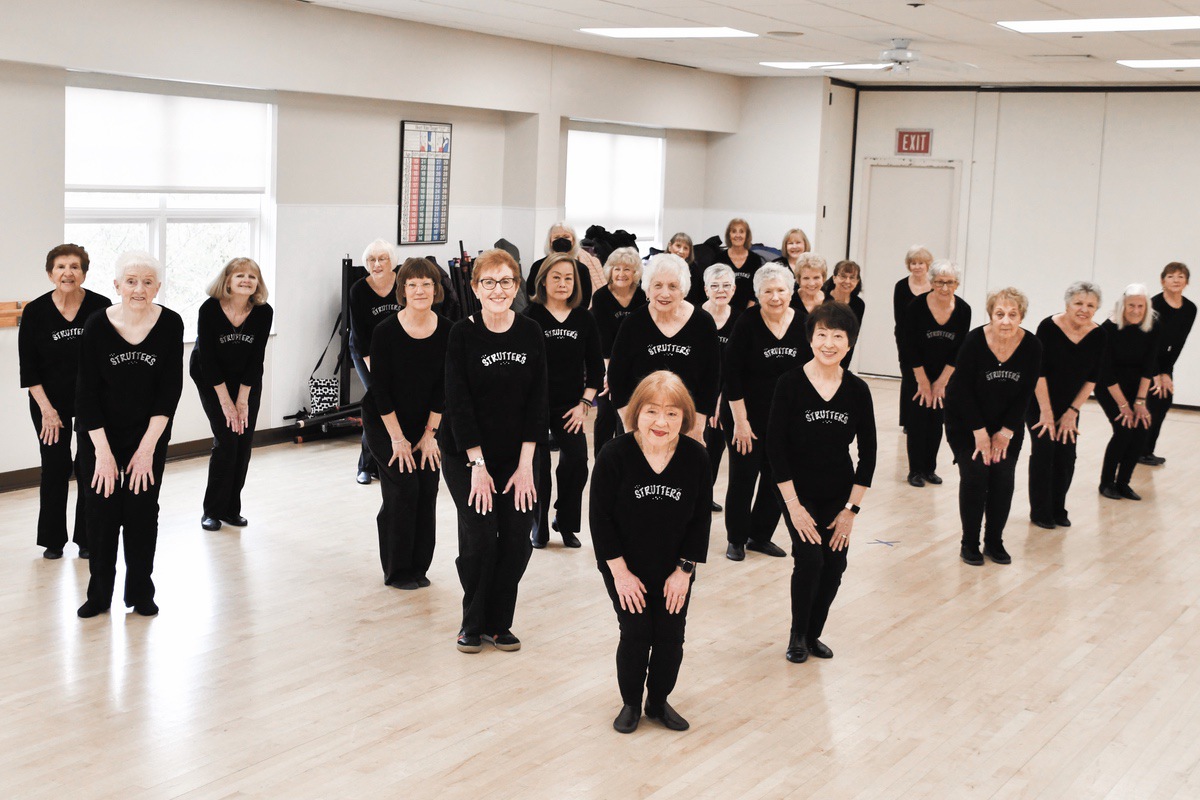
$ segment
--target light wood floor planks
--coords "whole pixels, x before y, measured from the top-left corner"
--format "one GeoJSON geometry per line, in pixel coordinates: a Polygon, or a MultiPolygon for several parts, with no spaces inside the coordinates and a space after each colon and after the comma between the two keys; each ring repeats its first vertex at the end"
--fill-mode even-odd
{"type": "Polygon", "coordinates": [[[939,459],[945,486],[914,489],[904,484],[903,438],[895,424],[897,383],[872,380],[880,423],[880,466],[854,535],[850,566],[824,638],[837,654],[831,662],[786,663],[789,561],[751,553],[741,565],[724,560],[724,518],[715,514],[709,564],[700,567],[675,705],[694,725],[679,735],[647,722],[631,737],[610,729],[618,704],[613,659],[618,629],[589,548],[536,550],[523,583],[514,630],[526,644],[520,653],[459,654],[452,645],[460,609],[453,506],[444,485],[439,498],[439,544],[429,589],[407,593],[383,587],[373,529],[380,490],[353,483],[356,441],[263,448],[255,453],[244,507],[251,526],[206,534],[198,524],[207,460],[171,463],[166,472],[156,572],[162,615],[149,620],[118,611],[86,622],[75,618],[88,576],[72,545],[61,562],[44,561],[35,545],[36,489],[0,495],[0,611],[6,644],[0,650],[0,796],[23,798],[199,798],[482,797],[511,798],[866,798],[1031,797],[1193,798],[1200,796],[1200,495],[1200,414],[1172,411],[1158,451],[1166,467],[1138,467],[1133,484],[1146,501],[1105,501],[1095,491],[1107,426],[1097,405],[1089,403],[1070,508],[1075,527],[1048,532],[1029,526],[1023,463],[1006,540],[1014,565],[973,568],[958,561],[957,476],[945,446],[939,459]]]}

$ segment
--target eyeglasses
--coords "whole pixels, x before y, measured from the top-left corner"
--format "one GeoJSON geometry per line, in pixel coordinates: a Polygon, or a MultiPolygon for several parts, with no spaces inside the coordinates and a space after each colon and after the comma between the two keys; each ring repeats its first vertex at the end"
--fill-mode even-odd
{"type": "Polygon", "coordinates": [[[433,282],[429,280],[423,281],[407,281],[404,285],[406,290],[412,291],[413,290],[431,290],[434,286],[433,282]]]}
{"type": "Polygon", "coordinates": [[[734,287],[732,283],[711,283],[708,287],[714,290],[730,290],[734,287]]]}
{"type": "Polygon", "coordinates": [[[517,283],[516,279],[512,277],[506,277],[498,280],[491,278],[483,278],[478,281],[479,285],[485,290],[491,291],[499,286],[506,291],[515,287],[517,283]]]}
{"type": "Polygon", "coordinates": [[[932,286],[939,288],[944,288],[953,287],[958,284],[958,280],[941,280],[937,281],[933,281],[932,286]]]}

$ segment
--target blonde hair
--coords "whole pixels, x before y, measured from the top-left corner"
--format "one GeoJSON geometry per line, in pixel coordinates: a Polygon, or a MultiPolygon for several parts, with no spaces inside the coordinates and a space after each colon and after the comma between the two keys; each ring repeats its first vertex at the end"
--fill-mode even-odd
{"type": "Polygon", "coordinates": [[[207,288],[208,295],[219,300],[231,296],[230,280],[235,273],[241,271],[253,271],[257,278],[257,287],[250,299],[251,304],[256,306],[263,305],[267,300],[269,293],[264,281],[260,267],[253,259],[242,257],[237,257],[230,260],[207,288]]]}
{"type": "Polygon", "coordinates": [[[659,370],[651,373],[641,380],[633,393],[626,409],[624,423],[627,431],[637,431],[637,421],[643,407],[658,400],[662,405],[678,407],[683,413],[681,436],[695,427],[697,413],[693,399],[682,379],[673,372],[666,370],[659,370]]]}
{"type": "Polygon", "coordinates": [[[781,250],[784,257],[787,258],[787,245],[790,238],[794,235],[798,234],[804,244],[805,253],[811,252],[812,248],[809,238],[803,230],[798,228],[792,228],[786,232],[782,239],[781,250]]]}
{"type": "Polygon", "coordinates": [[[611,271],[614,266],[623,265],[631,267],[635,272],[633,284],[640,283],[643,267],[641,259],[635,247],[624,247],[616,249],[610,254],[603,267],[606,283],[611,286],[611,271]]]}
{"type": "Polygon", "coordinates": [[[911,268],[911,264],[915,261],[922,261],[932,266],[934,259],[932,254],[924,245],[913,245],[907,252],[905,258],[906,267],[911,268]]]}
{"type": "Polygon", "coordinates": [[[821,255],[814,253],[806,252],[797,258],[794,273],[798,281],[801,271],[805,269],[816,270],[820,272],[823,280],[828,277],[828,267],[826,259],[821,255]]]}

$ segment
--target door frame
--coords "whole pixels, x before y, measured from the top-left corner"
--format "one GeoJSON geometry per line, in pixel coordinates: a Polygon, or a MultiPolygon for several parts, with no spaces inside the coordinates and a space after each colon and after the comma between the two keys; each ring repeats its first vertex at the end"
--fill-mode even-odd
{"type": "Polygon", "coordinates": [[[962,161],[957,159],[938,159],[895,157],[866,157],[863,162],[864,167],[860,210],[862,215],[856,214],[855,227],[857,228],[856,249],[859,263],[868,263],[867,238],[869,221],[866,217],[870,207],[872,184],[871,180],[874,167],[907,167],[949,169],[953,171],[951,206],[954,211],[950,229],[950,252],[954,253],[953,259],[959,266],[965,282],[966,270],[962,262],[964,249],[960,247],[959,236],[960,219],[962,215],[961,203],[962,189],[962,161]]]}

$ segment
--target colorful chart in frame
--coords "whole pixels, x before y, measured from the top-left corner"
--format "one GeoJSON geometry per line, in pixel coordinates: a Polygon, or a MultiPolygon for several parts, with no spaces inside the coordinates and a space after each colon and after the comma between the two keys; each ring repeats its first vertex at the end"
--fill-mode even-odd
{"type": "Polygon", "coordinates": [[[452,124],[409,121],[402,121],[398,244],[447,242],[452,124]]]}

